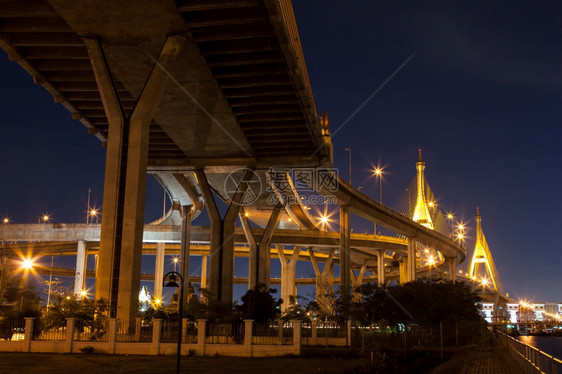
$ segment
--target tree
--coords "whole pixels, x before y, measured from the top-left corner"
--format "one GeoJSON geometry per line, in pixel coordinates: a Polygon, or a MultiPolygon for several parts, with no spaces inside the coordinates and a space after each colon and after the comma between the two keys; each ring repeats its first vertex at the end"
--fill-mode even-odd
{"type": "Polygon", "coordinates": [[[366,326],[384,320],[392,325],[409,323],[414,322],[420,325],[430,326],[442,322],[479,321],[479,316],[476,304],[480,299],[465,283],[442,280],[429,280],[425,279],[387,288],[382,288],[372,284],[362,285],[361,290],[363,296],[361,301],[353,304],[352,314],[354,318],[366,326]]]}
{"type": "Polygon", "coordinates": [[[27,317],[37,317],[41,315],[40,303],[41,299],[35,287],[29,278],[22,282],[22,276],[20,275],[14,277],[4,285],[4,294],[6,302],[6,306],[0,310],[1,315],[7,318],[13,318],[15,319],[27,317]]]}
{"type": "Polygon", "coordinates": [[[272,294],[276,293],[276,289],[267,288],[265,284],[259,284],[254,288],[248,291],[241,297],[242,305],[236,306],[243,319],[252,319],[258,322],[263,322],[277,319],[280,313],[280,305],[284,302],[280,299],[275,299],[272,294]]]}

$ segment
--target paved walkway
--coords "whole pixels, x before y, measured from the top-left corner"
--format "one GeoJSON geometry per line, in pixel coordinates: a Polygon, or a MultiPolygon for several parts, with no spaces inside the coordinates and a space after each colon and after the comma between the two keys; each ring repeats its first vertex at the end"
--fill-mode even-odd
{"type": "Polygon", "coordinates": [[[507,351],[505,347],[500,347],[485,349],[479,349],[475,351],[467,364],[465,374],[523,374],[523,372],[507,351]]]}

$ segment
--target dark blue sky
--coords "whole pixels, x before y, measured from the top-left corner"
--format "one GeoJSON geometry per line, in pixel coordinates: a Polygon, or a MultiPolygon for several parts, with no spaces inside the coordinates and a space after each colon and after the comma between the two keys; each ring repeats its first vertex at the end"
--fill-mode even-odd
{"type": "MultiPolygon", "coordinates": [[[[561,286],[562,199],[558,189],[562,181],[561,127],[562,109],[562,6],[556,3],[508,2],[489,2],[473,5],[444,2],[385,2],[359,1],[350,3],[332,1],[294,1],[294,8],[318,111],[328,111],[332,133],[411,55],[416,54],[333,138],[335,165],[347,180],[348,156],[345,147],[353,147],[353,185],[364,186],[363,192],[378,198],[376,184],[369,172],[371,165],[385,165],[384,201],[391,206],[414,176],[418,148],[422,148],[426,167],[426,176],[441,207],[469,223],[472,236],[467,245],[473,247],[475,206],[480,206],[484,230],[504,287],[513,297],[562,302],[561,286]]],[[[30,76],[0,51],[0,216],[8,216],[15,222],[35,222],[43,212],[52,214],[56,222],[84,222],[88,189],[92,188],[92,201],[101,206],[105,150],[96,139],[40,86],[34,85],[30,76]]],[[[157,218],[162,210],[162,189],[149,177],[147,221],[157,218]]],[[[362,231],[364,223],[358,222],[355,230],[362,231]]]]}

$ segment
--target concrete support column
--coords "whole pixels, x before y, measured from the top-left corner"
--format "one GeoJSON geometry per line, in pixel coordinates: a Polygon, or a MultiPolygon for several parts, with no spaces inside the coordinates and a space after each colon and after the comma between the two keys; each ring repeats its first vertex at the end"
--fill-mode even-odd
{"type": "Polygon", "coordinates": [[[362,294],[359,288],[360,288],[363,282],[364,275],[366,268],[366,263],[363,263],[363,264],[358,275],[356,277],[353,271],[350,272],[352,287],[352,300],[355,301],[360,301],[362,296],[362,294]]]}
{"type": "Polygon", "coordinates": [[[99,264],[96,280],[96,299],[103,298],[108,299],[110,316],[130,321],[137,314],[144,217],[144,204],[148,155],[149,127],[168,80],[166,72],[180,51],[185,37],[178,35],[168,37],[148,77],[131,114],[126,116],[118,96],[102,46],[98,39],[84,38],[104,108],[109,124],[107,148],[99,264]]]}
{"type": "Polygon", "coordinates": [[[316,300],[321,310],[327,312],[331,312],[331,305],[329,299],[331,287],[331,283],[330,279],[333,259],[336,251],[332,249],[329,256],[326,260],[324,264],[324,268],[320,272],[318,261],[314,253],[312,248],[308,248],[310,259],[314,269],[316,278],[316,300]]]}
{"type": "Polygon", "coordinates": [[[190,253],[191,223],[192,219],[192,206],[190,205],[188,206],[182,206],[182,233],[181,238],[180,261],[180,273],[183,279],[183,285],[182,290],[184,303],[187,304],[188,300],[189,288],[189,275],[190,253]]]}
{"type": "Polygon", "coordinates": [[[384,255],[384,250],[380,249],[382,250],[378,250],[377,259],[377,276],[378,286],[384,286],[386,282],[385,277],[384,255]]]}
{"type": "Polygon", "coordinates": [[[208,295],[209,299],[214,300],[228,307],[232,304],[233,294],[234,252],[234,238],[236,218],[240,209],[242,200],[248,187],[248,183],[251,179],[253,175],[252,170],[246,169],[243,174],[241,179],[231,199],[229,207],[223,219],[221,219],[209,184],[203,170],[199,170],[195,172],[197,180],[201,188],[201,191],[205,201],[208,214],[211,222],[210,253],[210,271],[208,283],[208,295]]]}
{"type": "Polygon", "coordinates": [[[351,288],[350,263],[350,230],[349,209],[349,205],[341,205],[340,209],[340,277],[341,281],[340,285],[341,295],[345,302],[349,300],[351,288]]]}
{"type": "Polygon", "coordinates": [[[253,289],[259,284],[265,284],[268,289],[270,286],[270,249],[271,239],[279,218],[281,210],[281,206],[276,206],[272,211],[265,229],[260,238],[256,238],[250,226],[248,217],[241,211],[240,218],[246,238],[250,246],[248,280],[248,288],[253,289]]]}
{"type": "Polygon", "coordinates": [[[414,238],[410,237],[408,237],[408,247],[407,264],[406,268],[407,276],[407,282],[414,281],[416,280],[416,244],[414,238]]]}
{"type": "Polygon", "coordinates": [[[206,300],[207,280],[207,266],[208,260],[207,262],[208,256],[206,255],[202,255],[201,264],[201,282],[200,287],[205,290],[205,292],[201,292],[201,301],[205,301],[206,300]]]}
{"type": "Polygon", "coordinates": [[[156,245],[155,270],[154,288],[153,297],[162,301],[163,282],[164,270],[165,246],[165,242],[157,242],[156,245]]]}
{"type": "Polygon", "coordinates": [[[447,257],[446,260],[448,264],[449,278],[450,281],[456,281],[456,274],[457,270],[456,263],[456,257],[447,257]]]}
{"type": "Polygon", "coordinates": [[[297,292],[296,281],[296,265],[301,249],[299,248],[295,248],[291,256],[289,257],[284,254],[282,246],[278,246],[277,249],[281,266],[281,299],[284,301],[282,305],[282,312],[285,312],[290,306],[290,302],[291,296],[294,296],[296,301],[297,292]]]}
{"type": "Polygon", "coordinates": [[[79,297],[81,297],[81,292],[86,289],[86,282],[87,260],[87,253],[86,242],[83,240],[79,240],[77,248],[76,265],[75,275],[74,290],[74,294],[79,297]]]}

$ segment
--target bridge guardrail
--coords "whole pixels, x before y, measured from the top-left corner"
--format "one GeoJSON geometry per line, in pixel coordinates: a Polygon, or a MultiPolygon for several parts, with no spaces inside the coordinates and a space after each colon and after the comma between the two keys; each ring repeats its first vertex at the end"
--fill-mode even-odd
{"type": "Polygon", "coordinates": [[[520,341],[501,332],[500,338],[507,347],[509,352],[524,371],[526,373],[536,373],[553,374],[562,373],[562,360],[554,357],[545,352],[542,351],[535,347],[520,341]]]}

